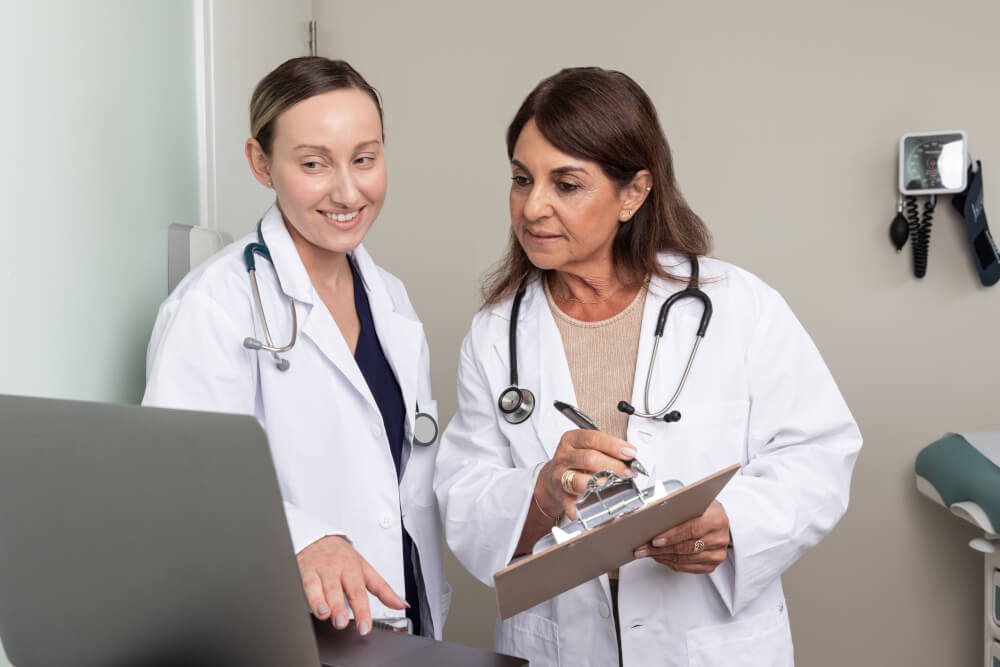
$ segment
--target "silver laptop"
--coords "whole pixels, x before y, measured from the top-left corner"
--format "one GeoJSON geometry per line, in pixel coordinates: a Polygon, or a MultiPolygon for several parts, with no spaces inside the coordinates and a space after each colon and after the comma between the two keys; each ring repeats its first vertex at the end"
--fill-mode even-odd
{"type": "Polygon", "coordinates": [[[320,659],[283,512],[266,437],[253,417],[0,395],[0,640],[15,667],[163,665],[319,666],[320,659]]]}
{"type": "Polygon", "coordinates": [[[466,646],[377,629],[363,638],[353,628],[336,632],[329,622],[310,621],[265,435],[253,417],[0,395],[0,640],[15,667],[172,667],[181,666],[298,667],[330,667],[399,667],[513,667],[526,661],[466,646]]]}

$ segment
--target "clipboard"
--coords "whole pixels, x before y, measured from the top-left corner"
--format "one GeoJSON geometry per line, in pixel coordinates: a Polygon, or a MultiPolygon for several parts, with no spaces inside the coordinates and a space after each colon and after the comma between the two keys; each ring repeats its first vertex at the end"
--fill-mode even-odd
{"type": "Polygon", "coordinates": [[[670,493],[624,515],[619,516],[526,557],[494,574],[494,581],[500,615],[504,620],[512,616],[594,578],[634,560],[633,549],[648,542],[659,533],[702,514],[732,477],[740,468],[740,464],[734,464],[670,493]]]}

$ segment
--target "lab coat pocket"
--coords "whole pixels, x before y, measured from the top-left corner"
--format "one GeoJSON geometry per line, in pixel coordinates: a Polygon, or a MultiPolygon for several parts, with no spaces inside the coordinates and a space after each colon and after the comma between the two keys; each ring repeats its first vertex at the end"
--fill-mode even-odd
{"type": "Polygon", "coordinates": [[[732,667],[792,667],[794,663],[790,628],[785,606],[781,604],[777,613],[766,613],[730,623],[701,627],[688,631],[686,637],[690,667],[716,667],[723,664],[732,667]]]}
{"type": "Polygon", "coordinates": [[[746,463],[747,457],[746,442],[749,402],[744,400],[689,403],[679,408],[683,418],[676,422],[666,423],[660,421],[638,420],[630,437],[638,446],[639,456],[647,468],[656,467],[654,474],[660,478],[676,478],[687,484],[734,463],[746,463]]]}
{"type": "Polygon", "coordinates": [[[502,653],[528,659],[532,667],[559,667],[559,624],[541,615],[528,612],[523,612],[503,622],[498,629],[496,650],[502,653]]]}

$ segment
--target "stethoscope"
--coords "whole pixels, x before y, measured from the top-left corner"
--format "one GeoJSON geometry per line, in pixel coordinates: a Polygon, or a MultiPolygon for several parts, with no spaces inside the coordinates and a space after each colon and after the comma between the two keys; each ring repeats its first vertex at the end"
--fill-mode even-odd
{"type": "MultiPolygon", "coordinates": [[[[700,344],[705,334],[712,315],[712,303],[708,295],[697,287],[699,272],[697,257],[691,257],[691,276],[688,287],[670,296],[661,306],[654,334],[654,342],[644,390],[644,412],[637,411],[628,401],[620,401],[617,406],[620,411],[630,415],[651,419],[661,419],[666,422],[675,422],[681,419],[681,412],[671,409],[679,397],[684,387],[700,344]],[[658,348],[670,309],[675,303],[687,297],[701,301],[703,309],[693,346],[681,379],[674,393],[666,405],[660,411],[652,412],[649,406],[649,393],[658,348]]],[[[499,412],[508,423],[518,424],[528,419],[534,410],[535,398],[531,391],[517,386],[516,330],[519,308],[526,289],[526,283],[522,283],[514,297],[509,328],[510,386],[501,392],[498,402],[499,412]]]]}
{"type": "MultiPolygon", "coordinates": [[[[249,275],[256,308],[261,323],[266,343],[252,337],[246,337],[243,342],[244,347],[251,350],[271,352],[279,371],[287,371],[290,366],[289,360],[278,355],[290,350],[295,344],[297,336],[297,317],[293,299],[288,297],[291,313],[292,328],[290,341],[285,346],[275,346],[269,332],[256,276],[255,255],[260,255],[273,264],[268,247],[262,236],[261,222],[257,223],[257,242],[251,242],[246,245],[243,252],[244,262],[249,275]]],[[[427,413],[420,412],[417,404],[414,420],[413,443],[422,446],[430,446],[438,439],[438,425],[434,417],[427,413]]]]}

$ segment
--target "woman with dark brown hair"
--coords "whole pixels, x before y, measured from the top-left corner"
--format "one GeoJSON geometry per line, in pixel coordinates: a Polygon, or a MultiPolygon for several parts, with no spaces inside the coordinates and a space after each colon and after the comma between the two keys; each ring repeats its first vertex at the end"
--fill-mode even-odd
{"type": "Polygon", "coordinates": [[[634,547],[634,561],[502,622],[496,630],[496,649],[530,659],[532,665],[792,665],[792,644],[780,578],[785,569],[826,534],[846,510],[851,472],[862,441],[858,428],[813,343],[779,295],[752,274],[708,256],[711,238],[702,220],[686,205],[676,183],[669,149],[650,98],[623,73],[593,68],[566,69],[540,83],[521,105],[506,134],[512,177],[510,193],[511,238],[506,257],[485,284],[485,306],[476,316],[461,349],[457,414],[444,434],[436,465],[435,487],[449,545],[468,570],[483,582],[531,549],[556,524],[575,517],[574,504],[595,472],[609,470],[624,479],[637,476],[632,460],[640,460],[652,477],[691,483],[735,462],[743,467],[703,514],[634,547]],[[601,431],[574,429],[552,402],[571,403],[593,418],[601,431]],[[653,333],[666,301],[672,304],[659,340],[653,333]]]}

